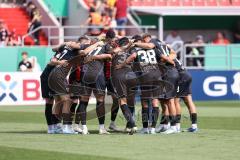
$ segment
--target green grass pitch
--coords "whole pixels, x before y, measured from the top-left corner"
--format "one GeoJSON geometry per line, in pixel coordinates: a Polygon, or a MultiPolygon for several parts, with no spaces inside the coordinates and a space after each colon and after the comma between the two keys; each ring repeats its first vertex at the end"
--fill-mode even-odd
{"type": "MultiPolygon", "coordinates": [[[[169,135],[163,135],[159,134],[153,135],[142,135],[136,134],[132,136],[124,134],[114,133],[110,135],[98,135],[97,132],[98,127],[96,119],[90,120],[88,126],[92,134],[84,136],[82,135],[50,135],[46,134],[46,126],[44,116],[44,106],[31,106],[27,107],[19,106],[0,106],[0,160],[79,160],[151,160],[155,159],[170,160],[240,160],[240,101],[219,101],[217,102],[197,102],[200,132],[196,133],[188,133],[184,132],[179,134],[169,135]]],[[[185,106],[183,106],[182,128],[186,128],[190,125],[188,113],[185,106]]],[[[121,114],[118,115],[117,126],[124,128],[125,123],[121,114]]],[[[109,113],[106,118],[106,126],[109,126],[109,113]]],[[[138,128],[141,128],[140,115],[138,118],[138,128]]]]}

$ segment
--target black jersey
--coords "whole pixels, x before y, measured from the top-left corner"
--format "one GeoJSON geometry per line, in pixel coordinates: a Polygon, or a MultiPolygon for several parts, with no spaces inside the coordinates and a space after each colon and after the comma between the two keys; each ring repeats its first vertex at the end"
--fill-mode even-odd
{"type": "MultiPolygon", "coordinates": [[[[53,70],[55,66],[53,65],[47,64],[43,71],[41,75],[41,77],[48,77],[48,76],[52,70],[53,70]]],[[[55,57],[58,61],[61,55],[61,53],[60,52],[56,52],[53,57],[54,59],[55,57]]]]}
{"type": "MultiPolygon", "coordinates": [[[[170,48],[168,46],[163,44],[164,45],[160,45],[157,47],[159,51],[158,53],[162,54],[166,56],[169,56],[170,54],[170,48]]],[[[181,62],[176,58],[173,60],[175,64],[175,68],[179,71],[185,70],[184,69],[184,68],[181,62]]],[[[172,64],[166,63],[167,66],[174,66],[172,64]]]]}
{"type": "MultiPolygon", "coordinates": [[[[101,61],[97,60],[83,65],[81,70],[82,80],[86,83],[95,83],[99,75],[104,74],[104,61],[101,61]]],[[[88,54],[87,57],[89,56],[100,55],[106,53],[106,45],[102,46],[100,46],[95,49],[88,54]]]]}
{"type": "Polygon", "coordinates": [[[6,29],[1,29],[0,32],[0,41],[5,41],[7,39],[8,35],[8,33],[6,29]]]}
{"type": "Polygon", "coordinates": [[[158,50],[154,49],[145,49],[137,47],[136,47],[130,52],[135,52],[137,56],[134,63],[133,67],[135,72],[137,71],[138,72],[146,73],[152,70],[158,69],[158,63],[160,59],[158,52],[158,50]]]}
{"type": "Polygon", "coordinates": [[[59,61],[60,60],[69,60],[76,56],[77,54],[76,55],[76,50],[69,47],[65,45],[61,47],[60,47],[58,52],[60,53],[59,57],[57,57],[59,61]]]}
{"type": "Polygon", "coordinates": [[[32,69],[32,64],[28,61],[24,61],[22,60],[19,64],[18,66],[19,70],[24,69],[24,68],[27,69],[32,69]]]}
{"type": "Polygon", "coordinates": [[[112,82],[114,89],[115,87],[116,95],[119,97],[125,97],[129,95],[134,93],[135,88],[136,84],[136,76],[134,72],[132,70],[131,65],[125,65],[123,68],[119,69],[115,69],[116,66],[124,63],[126,60],[131,54],[131,52],[127,51],[125,52],[123,51],[118,53],[113,57],[112,62],[112,82]]]}
{"type": "MultiPolygon", "coordinates": [[[[112,71],[114,70],[114,66],[115,67],[118,65],[123,64],[126,60],[131,54],[130,52],[122,52],[124,51],[120,52],[115,55],[114,56],[112,60],[112,71]]],[[[131,65],[125,65],[124,68],[127,68],[125,67],[130,68],[131,68],[131,65]]]]}

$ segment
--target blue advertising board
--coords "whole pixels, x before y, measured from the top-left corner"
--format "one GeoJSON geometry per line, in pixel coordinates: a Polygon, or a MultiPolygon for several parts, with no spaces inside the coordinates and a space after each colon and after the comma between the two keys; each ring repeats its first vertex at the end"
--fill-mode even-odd
{"type": "Polygon", "coordinates": [[[192,83],[192,87],[193,99],[196,100],[240,100],[240,71],[189,71],[191,74],[193,79],[192,83]]]}

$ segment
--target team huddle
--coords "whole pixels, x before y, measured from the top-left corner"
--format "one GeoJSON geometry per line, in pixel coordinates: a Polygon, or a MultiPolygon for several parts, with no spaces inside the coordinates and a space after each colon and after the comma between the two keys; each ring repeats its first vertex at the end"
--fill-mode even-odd
{"type": "Polygon", "coordinates": [[[150,34],[136,35],[130,38],[124,37],[117,37],[114,31],[110,29],[105,35],[100,37],[91,39],[85,36],[80,37],[77,42],[66,42],[52,50],[56,53],[44,70],[41,76],[41,80],[42,96],[46,101],[45,115],[48,126],[48,134],[55,134],[61,133],[66,134],[89,134],[87,126],[87,107],[92,93],[96,99],[96,111],[99,124],[99,134],[110,134],[105,127],[105,97],[106,93],[111,96],[112,100],[111,115],[111,122],[109,126],[109,130],[116,131],[120,131],[115,124],[115,121],[120,107],[126,121],[126,127],[123,131],[131,135],[137,132],[144,134],[154,134],[158,133],[169,134],[181,132],[180,122],[181,120],[181,114],[180,97],[188,108],[192,124],[188,131],[193,132],[197,132],[197,117],[196,108],[192,100],[191,91],[191,84],[192,78],[179,61],[175,52],[172,48],[160,40],[153,38],[150,34]],[[138,131],[135,121],[135,97],[140,97],[142,108],[142,129],[138,131]],[[161,112],[160,124],[157,125],[160,113],[159,105],[162,109],[161,112]]]}

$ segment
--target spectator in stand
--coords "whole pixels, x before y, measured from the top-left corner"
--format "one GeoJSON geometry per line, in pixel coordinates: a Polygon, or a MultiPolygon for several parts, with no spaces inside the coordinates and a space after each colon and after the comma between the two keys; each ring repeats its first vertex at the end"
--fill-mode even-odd
{"type": "Polygon", "coordinates": [[[33,13],[33,17],[29,25],[28,33],[32,33],[30,32],[34,31],[31,35],[32,39],[33,38],[35,45],[40,45],[40,34],[41,30],[39,29],[35,31],[34,30],[38,28],[42,25],[41,20],[42,17],[38,9],[34,9],[33,13]]]}
{"type": "Polygon", "coordinates": [[[104,1],[105,7],[105,11],[109,13],[108,14],[112,19],[113,17],[113,12],[116,1],[117,0],[106,0],[104,1]]]}
{"type": "Polygon", "coordinates": [[[34,2],[32,2],[31,1],[27,3],[26,10],[31,19],[33,19],[34,15],[34,13],[33,15],[35,8],[36,10],[36,6],[32,3],[34,2]]]}
{"type": "Polygon", "coordinates": [[[88,30],[89,34],[93,36],[97,36],[97,35],[101,34],[101,28],[97,28],[101,26],[102,22],[102,18],[101,14],[100,14],[97,12],[96,11],[92,6],[89,11],[89,18],[86,20],[85,25],[91,26],[94,27],[98,27],[96,28],[91,28],[88,30]]]}
{"type": "Polygon", "coordinates": [[[217,32],[216,37],[216,38],[213,42],[213,44],[221,45],[225,45],[230,44],[230,41],[226,38],[225,33],[221,32],[217,32]]]}
{"type": "Polygon", "coordinates": [[[6,27],[4,21],[0,20],[0,47],[3,47],[7,45],[8,41],[8,32],[6,27]]]}
{"type": "Polygon", "coordinates": [[[94,1],[91,5],[90,3],[90,8],[94,8],[96,12],[100,13],[100,14],[105,11],[105,7],[103,1],[104,0],[94,0],[94,1]]]}
{"type": "Polygon", "coordinates": [[[234,33],[234,43],[240,43],[240,21],[238,21],[235,28],[234,33]]]}
{"type": "Polygon", "coordinates": [[[204,55],[204,48],[203,46],[205,43],[202,35],[197,35],[195,41],[191,44],[195,44],[194,45],[193,47],[189,47],[189,52],[188,50],[189,55],[192,55],[192,58],[189,58],[187,62],[187,65],[190,66],[197,66],[199,67],[204,65],[204,58],[198,58],[199,56],[204,55]]]}
{"type": "MultiPolygon", "coordinates": [[[[114,9],[113,14],[113,20],[116,19],[117,25],[119,27],[123,27],[127,25],[127,14],[128,4],[128,0],[116,0],[114,9]]],[[[121,36],[125,36],[126,34],[126,32],[124,28],[120,28],[119,30],[118,28],[118,34],[121,36]]]]}
{"type": "Polygon", "coordinates": [[[173,30],[169,33],[171,34],[168,34],[165,40],[166,43],[171,45],[173,46],[172,47],[177,53],[177,58],[180,59],[180,55],[179,52],[180,54],[179,48],[182,46],[179,44],[172,45],[175,41],[176,42],[180,42],[184,41],[182,39],[176,30],[173,30]]]}
{"type": "Polygon", "coordinates": [[[111,24],[111,18],[108,14],[108,12],[103,12],[102,15],[102,23],[101,21],[103,28],[103,33],[106,33],[109,28],[111,24]]]}
{"type": "Polygon", "coordinates": [[[28,59],[28,53],[26,52],[22,52],[22,60],[19,64],[18,66],[18,70],[22,72],[32,72],[32,65],[30,61],[28,59]]]}
{"type": "Polygon", "coordinates": [[[176,30],[174,30],[169,33],[171,34],[168,34],[165,40],[166,43],[169,44],[173,44],[173,42],[178,41],[182,41],[182,38],[181,38],[176,30]]]}
{"type": "Polygon", "coordinates": [[[8,35],[8,46],[17,46],[21,45],[21,37],[20,36],[16,34],[16,29],[12,29],[14,30],[8,35]]]}

